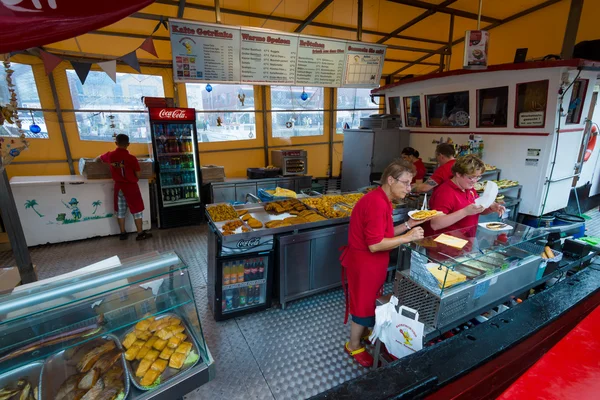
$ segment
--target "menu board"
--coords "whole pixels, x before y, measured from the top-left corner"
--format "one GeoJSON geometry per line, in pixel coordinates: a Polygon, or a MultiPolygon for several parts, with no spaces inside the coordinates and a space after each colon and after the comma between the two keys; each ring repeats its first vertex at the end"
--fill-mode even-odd
{"type": "Polygon", "coordinates": [[[295,85],[296,71],[296,58],[298,43],[298,35],[287,35],[276,32],[246,29],[241,29],[241,82],[246,83],[255,83],[259,84],[272,83],[291,85],[295,85]]]}
{"type": "Polygon", "coordinates": [[[372,88],[378,86],[381,76],[386,49],[385,46],[372,45],[359,42],[348,42],[346,46],[346,63],[343,87],[365,87],[372,88]]]}
{"type": "Polygon", "coordinates": [[[201,24],[177,20],[170,20],[170,33],[173,61],[174,81],[179,82],[191,82],[195,81],[210,82],[240,82],[240,29],[221,25],[201,24]]]}
{"type": "Polygon", "coordinates": [[[342,41],[303,36],[300,36],[298,43],[298,59],[296,69],[296,85],[309,85],[329,87],[341,87],[344,70],[346,41],[342,41]]]}

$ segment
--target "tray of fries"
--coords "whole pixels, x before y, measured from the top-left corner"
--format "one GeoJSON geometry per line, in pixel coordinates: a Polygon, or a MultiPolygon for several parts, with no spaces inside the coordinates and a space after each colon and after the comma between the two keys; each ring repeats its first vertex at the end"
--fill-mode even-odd
{"type": "Polygon", "coordinates": [[[443,214],[442,212],[434,210],[414,210],[409,212],[408,211],[408,216],[412,219],[417,221],[424,220],[443,214]]]}

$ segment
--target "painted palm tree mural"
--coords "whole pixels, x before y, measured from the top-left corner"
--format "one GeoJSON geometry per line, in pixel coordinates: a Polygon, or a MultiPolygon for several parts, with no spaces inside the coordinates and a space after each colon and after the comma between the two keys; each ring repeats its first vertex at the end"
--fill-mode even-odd
{"type": "Polygon", "coordinates": [[[92,205],[94,208],[93,214],[95,215],[97,211],[97,209],[101,204],[102,206],[102,202],[99,200],[98,200],[94,202],[93,201],[92,205]]]}
{"type": "Polygon", "coordinates": [[[41,214],[35,209],[36,208],[34,207],[39,205],[35,199],[31,200],[27,200],[25,203],[25,208],[27,209],[31,208],[40,218],[45,216],[41,214]]]}

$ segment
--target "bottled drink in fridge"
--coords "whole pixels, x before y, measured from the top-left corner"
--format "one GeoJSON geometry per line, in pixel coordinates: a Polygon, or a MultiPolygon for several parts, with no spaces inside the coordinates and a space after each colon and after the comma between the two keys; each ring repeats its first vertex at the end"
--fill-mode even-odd
{"type": "Polygon", "coordinates": [[[231,284],[235,284],[238,283],[237,278],[237,266],[235,263],[231,263],[230,270],[230,282],[231,284]]]}
{"type": "Polygon", "coordinates": [[[240,301],[240,307],[245,307],[247,302],[247,289],[244,287],[243,287],[239,289],[240,294],[240,298],[239,303],[240,301]]]}
{"type": "Polygon", "coordinates": [[[264,273],[265,269],[264,260],[265,259],[261,258],[258,267],[258,279],[264,279],[264,273]]]}
{"type": "Polygon", "coordinates": [[[233,288],[233,308],[235,309],[239,307],[240,305],[240,300],[239,289],[235,288],[234,290],[233,288]]]}
{"type": "Polygon", "coordinates": [[[256,285],[255,287],[254,294],[254,304],[259,304],[262,302],[261,297],[261,287],[260,285],[256,285]]]}
{"type": "Polygon", "coordinates": [[[246,259],[244,265],[244,281],[247,282],[251,281],[251,260],[246,259]]]}
{"type": "Polygon", "coordinates": [[[223,285],[227,285],[231,284],[231,268],[229,263],[225,263],[227,264],[223,264],[223,285]]]}
{"type": "Polygon", "coordinates": [[[222,312],[226,311],[227,309],[227,304],[226,300],[225,293],[222,293],[222,312]]]}
{"type": "Polygon", "coordinates": [[[226,306],[226,310],[232,310],[233,308],[233,293],[231,289],[225,292],[226,306]]]}
{"type": "Polygon", "coordinates": [[[238,283],[244,282],[245,276],[244,266],[244,262],[245,261],[241,260],[238,262],[237,269],[237,279],[238,283]]]}
{"type": "Polygon", "coordinates": [[[251,280],[255,280],[258,279],[258,260],[256,259],[254,260],[253,260],[251,268],[251,280]]]}

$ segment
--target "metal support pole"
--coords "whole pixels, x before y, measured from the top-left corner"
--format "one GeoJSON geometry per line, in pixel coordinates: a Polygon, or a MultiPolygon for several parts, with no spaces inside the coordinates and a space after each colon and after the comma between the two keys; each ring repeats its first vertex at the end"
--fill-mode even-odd
{"type": "Polygon", "coordinates": [[[336,113],[334,110],[335,104],[334,93],[335,89],[332,87],[330,95],[330,102],[329,107],[330,111],[329,136],[329,166],[328,177],[333,177],[333,141],[335,133],[336,120],[335,122],[336,113]]]}
{"type": "Polygon", "coordinates": [[[262,104],[263,126],[263,139],[264,159],[265,167],[269,166],[269,152],[268,133],[268,129],[267,122],[268,124],[267,112],[267,102],[266,98],[267,94],[266,86],[261,86],[262,90],[261,89],[262,104]]]}
{"type": "Polygon", "coordinates": [[[448,46],[447,50],[448,50],[446,66],[446,70],[448,71],[450,70],[451,60],[452,54],[453,40],[454,22],[455,18],[454,14],[451,14],[450,17],[449,35],[448,40],[448,46]]]}
{"type": "Polygon", "coordinates": [[[572,58],[578,30],[578,28],[582,12],[584,0],[571,0],[571,3],[565,31],[561,53],[561,57],[564,59],[570,59],[572,58]]]}
{"type": "Polygon", "coordinates": [[[73,163],[73,159],[71,153],[63,117],[55,82],[53,77],[53,73],[48,74],[49,83],[51,88],[54,104],[56,109],[57,117],[62,138],[65,152],[71,175],[75,175],[75,171],[73,163]]]}
{"type": "Polygon", "coordinates": [[[215,0],[214,5],[215,3],[215,13],[216,23],[220,24],[222,23],[221,18],[220,0],[215,0]]]}
{"type": "Polygon", "coordinates": [[[21,279],[21,283],[24,284],[37,281],[37,277],[35,273],[18,213],[10,185],[6,170],[3,170],[0,177],[0,210],[2,214],[2,219],[5,227],[12,247],[13,253],[21,279]]]}
{"type": "Polygon", "coordinates": [[[439,71],[437,72],[443,72],[444,70],[444,62],[445,56],[446,55],[442,54],[440,56],[439,67],[439,71]]]}
{"type": "Polygon", "coordinates": [[[358,7],[357,28],[357,39],[358,41],[362,41],[362,37],[363,17],[363,0],[358,0],[358,7]]]}
{"type": "Polygon", "coordinates": [[[482,1],[484,0],[479,0],[478,12],[477,19],[477,30],[480,30],[481,15],[482,11],[482,1]]]}

